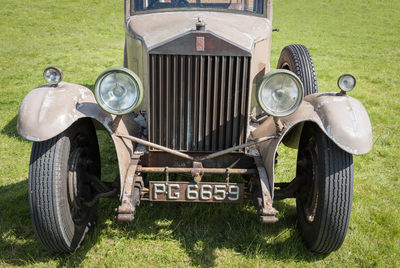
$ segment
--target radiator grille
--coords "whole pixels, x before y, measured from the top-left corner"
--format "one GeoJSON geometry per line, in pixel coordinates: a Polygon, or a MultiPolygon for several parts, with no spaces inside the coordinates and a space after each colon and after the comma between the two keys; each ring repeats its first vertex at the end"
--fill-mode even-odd
{"type": "Polygon", "coordinates": [[[209,56],[151,55],[150,57],[150,141],[173,149],[189,151],[211,151],[220,150],[244,143],[245,139],[249,92],[250,57],[209,56]]]}

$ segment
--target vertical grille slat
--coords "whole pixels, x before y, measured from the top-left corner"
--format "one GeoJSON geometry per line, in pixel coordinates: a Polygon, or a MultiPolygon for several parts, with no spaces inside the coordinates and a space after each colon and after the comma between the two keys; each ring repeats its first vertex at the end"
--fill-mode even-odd
{"type": "Polygon", "coordinates": [[[213,97],[213,102],[212,123],[212,144],[211,148],[213,151],[217,150],[217,134],[218,118],[219,112],[218,108],[219,84],[220,79],[219,81],[220,76],[219,72],[220,68],[219,63],[220,65],[220,57],[215,57],[214,70],[214,76],[213,97]]]}
{"type": "Polygon", "coordinates": [[[155,84],[157,83],[156,76],[156,70],[155,72],[156,64],[156,57],[154,56],[150,56],[150,69],[151,67],[150,76],[150,81],[149,86],[150,84],[150,104],[151,110],[150,112],[152,116],[152,120],[150,120],[150,139],[154,141],[158,141],[158,137],[156,133],[156,123],[159,121],[157,117],[157,113],[156,109],[157,105],[155,102],[156,98],[156,88],[155,84]]]}
{"type": "Polygon", "coordinates": [[[250,57],[174,55],[160,55],[152,54],[149,61],[150,79],[150,116],[149,128],[150,141],[178,150],[191,151],[216,151],[244,143],[246,139],[247,114],[248,112],[250,57]]]}
{"type": "Polygon", "coordinates": [[[225,110],[226,112],[225,105],[226,102],[225,97],[225,91],[226,79],[227,57],[222,57],[222,64],[220,76],[221,77],[220,92],[220,107],[219,128],[219,143],[218,150],[223,150],[221,149],[226,148],[225,145],[225,110]]]}
{"type": "Polygon", "coordinates": [[[208,55],[207,60],[207,70],[206,75],[207,73],[206,86],[206,95],[205,116],[205,150],[210,152],[211,148],[210,147],[211,143],[210,141],[211,137],[210,128],[211,130],[210,122],[211,118],[210,118],[213,113],[212,109],[211,100],[211,96],[212,76],[213,72],[212,67],[212,57],[208,55]]]}
{"type": "Polygon", "coordinates": [[[234,65],[234,57],[229,57],[228,78],[228,82],[226,90],[227,90],[227,97],[226,102],[227,106],[226,113],[226,119],[225,123],[226,127],[226,134],[227,132],[226,139],[226,147],[231,147],[232,145],[232,136],[227,134],[231,133],[232,129],[232,107],[233,83],[234,73],[233,75],[234,65]]]}
{"type": "Polygon", "coordinates": [[[249,62],[248,58],[245,57],[243,60],[243,69],[242,73],[243,73],[242,77],[243,77],[242,81],[241,90],[241,101],[240,120],[240,124],[239,131],[240,129],[239,142],[241,143],[245,143],[246,134],[245,129],[247,117],[246,114],[248,108],[247,106],[249,95],[248,97],[248,92],[247,88],[249,84],[249,68],[250,70],[249,62]]]}
{"type": "Polygon", "coordinates": [[[193,61],[191,56],[190,55],[187,59],[186,69],[187,71],[187,87],[186,89],[188,94],[187,101],[187,124],[186,133],[187,137],[186,150],[190,150],[192,142],[193,137],[192,126],[193,119],[192,112],[193,108],[192,95],[192,86],[193,76],[192,72],[193,68],[193,61]]]}
{"type": "Polygon", "coordinates": [[[198,147],[197,151],[200,148],[204,148],[204,110],[205,90],[205,83],[206,71],[205,64],[206,66],[205,57],[201,55],[200,60],[200,69],[199,92],[198,121],[198,147]]]}
{"type": "Polygon", "coordinates": [[[172,119],[173,117],[172,124],[172,148],[176,148],[179,143],[180,135],[176,135],[179,134],[179,122],[180,124],[178,113],[179,106],[179,102],[178,89],[179,91],[178,82],[178,73],[179,75],[177,63],[178,64],[177,60],[177,56],[174,55],[172,65],[173,63],[173,79],[172,92],[173,90],[172,99],[172,119]]]}
{"type": "Polygon", "coordinates": [[[185,132],[187,121],[186,113],[187,109],[186,92],[185,79],[184,72],[186,69],[184,65],[185,64],[184,57],[179,57],[179,65],[180,63],[179,76],[180,78],[178,88],[179,86],[180,94],[180,112],[177,116],[177,120],[180,120],[180,129],[179,133],[180,137],[179,141],[179,149],[187,149],[186,146],[186,137],[185,132]]]}
{"type": "Polygon", "coordinates": [[[234,146],[238,145],[239,127],[239,120],[240,120],[239,116],[240,112],[239,97],[240,91],[239,91],[241,76],[242,75],[240,72],[242,66],[241,65],[240,58],[236,58],[236,67],[234,79],[235,79],[234,87],[233,102],[233,106],[234,108],[232,114],[233,112],[232,121],[233,125],[232,138],[232,146],[234,146]]]}
{"type": "Polygon", "coordinates": [[[163,58],[162,55],[159,59],[158,66],[159,70],[158,75],[158,102],[159,108],[158,123],[159,127],[158,134],[159,140],[157,141],[161,144],[166,144],[165,141],[165,135],[162,134],[166,131],[164,131],[164,127],[163,120],[164,120],[163,115],[163,111],[165,104],[163,93],[163,58]]]}
{"type": "MultiPolygon", "coordinates": [[[[166,83],[165,81],[166,90],[163,92],[165,96],[164,108],[165,108],[163,112],[164,115],[170,115],[170,109],[169,109],[171,104],[170,100],[171,90],[171,68],[170,66],[171,62],[170,60],[171,56],[167,54],[165,61],[166,66],[165,75],[166,73],[165,79],[166,83]]],[[[167,147],[170,147],[170,134],[171,130],[170,123],[170,116],[164,116],[165,120],[165,126],[164,130],[165,136],[165,143],[167,147]]]]}
{"type": "Polygon", "coordinates": [[[199,57],[195,57],[194,72],[195,82],[194,80],[193,103],[194,103],[193,110],[193,116],[192,120],[193,130],[193,141],[191,150],[197,151],[198,139],[199,135],[198,130],[199,112],[199,100],[200,72],[200,61],[199,57]]]}

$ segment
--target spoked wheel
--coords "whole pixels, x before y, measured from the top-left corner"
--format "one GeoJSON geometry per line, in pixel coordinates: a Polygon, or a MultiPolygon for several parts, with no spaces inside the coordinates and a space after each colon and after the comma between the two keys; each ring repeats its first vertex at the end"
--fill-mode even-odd
{"type": "Polygon", "coordinates": [[[304,241],[308,248],[313,251],[323,253],[329,253],[338,249],[342,244],[345,238],[349,223],[351,213],[353,186],[353,164],[352,155],[342,150],[335,144],[315,125],[307,122],[304,126],[298,152],[297,177],[303,177],[305,184],[298,192],[296,198],[296,203],[298,218],[298,224],[304,241]]]}
{"type": "Polygon", "coordinates": [[[290,70],[298,76],[302,82],[304,87],[304,96],[318,92],[318,85],[317,80],[316,73],[313,61],[309,52],[307,48],[303,45],[290,45],[283,48],[280,55],[277,68],[290,70]]]}
{"type": "Polygon", "coordinates": [[[34,142],[32,149],[29,171],[29,192],[30,210],[35,232],[44,246],[51,250],[59,252],[73,252],[78,248],[88,230],[93,226],[97,213],[97,203],[88,207],[85,203],[91,201],[98,192],[92,187],[91,178],[95,177],[100,178],[100,160],[96,134],[90,119],[83,119],[75,123],[65,131],[53,138],[42,142],[34,142]]]}

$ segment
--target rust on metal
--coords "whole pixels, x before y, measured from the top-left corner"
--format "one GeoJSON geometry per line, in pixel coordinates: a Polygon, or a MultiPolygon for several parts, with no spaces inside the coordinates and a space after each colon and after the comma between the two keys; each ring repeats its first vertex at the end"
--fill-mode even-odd
{"type": "Polygon", "coordinates": [[[112,123],[112,130],[115,132],[117,129],[119,125],[122,118],[122,115],[117,115],[114,119],[112,123]]]}
{"type": "Polygon", "coordinates": [[[273,117],[274,122],[275,124],[276,132],[277,134],[281,134],[283,130],[284,126],[279,118],[275,117],[273,117]]]}
{"type": "Polygon", "coordinates": [[[90,207],[94,206],[100,198],[105,198],[113,196],[117,194],[117,189],[115,188],[110,191],[97,194],[91,201],[87,202],[84,203],[85,206],[90,207]]]}
{"type": "Polygon", "coordinates": [[[116,133],[116,135],[143,145],[157,149],[176,155],[190,160],[194,160],[195,159],[191,156],[185,153],[180,152],[176,150],[171,149],[167,147],[156,144],[136,137],[127,135],[120,133],[116,133]]]}
{"type": "Polygon", "coordinates": [[[117,220],[120,221],[127,221],[125,222],[133,221],[134,219],[134,215],[132,214],[118,214],[117,216],[117,220]]]}
{"type": "Polygon", "coordinates": [[[204,182],[195,183],[176,181],[149,181],[149,201],[187,202],[208,202],[231,203],[241,203],[244,199],[244,189],[245,191],[244,183],[204,182]]]}
{"type": "MultiPolygon", "coordinates": [[[[149,173],[161,173],[165,172],[165,167],[145,167],[139,166],[137,170],[138,172],[149,173]]],[[[256,169],[241,169],[237,168],[239,169],[229,169],[229,173],[232,174],[236,174],[249,175],[258,173],[256,169]]],[[[226,174],[226,168],[203,168],[202,170],[204,174],[226,174]]],[[[194,168],[186,168],[172,167],[168,167],[168,172],[171,173],[187,173],[192,174],[194,168]]]]}
{"type": "Polygon", "coordinates": [[[226,183],[229,183],[230,181],[230,169],[228,168],[226,168],[226,173],[225,171],[226,176],[225,179],[226,183]]]}
{"type": "Polygon", "coordinates": [[[197,161],[194,161],[193,164],[193,168],[191,172],[192,177],[195,182],[198,183],[200,182],[204,174],[204,169],[202,163],[197,161]]]}
{"type": "Polygon", "coordinates": [[[260,222],[263,223],[274,223],[278,222],[278,218],[274,217],[276,216],[270,215],[264,215],[260,216],[260,222]]]}
{"type": "Polygon", "coordinates": [[[124,181],[122,183],[121,193],[122,192],[120,199],[121,199],[121,205],[117,208],[118,214],[118,220],[126,221],[130,221],[134,219],[135,210],[140,201],[140,192],[135,191],[136,183],[143,187],[143,182],[142,177],[136,175],[137,168],[139,161],[139,157],[135,158],[137,159],[132,159],[131,163],[124,181]]]}
{"type": "Polygon", "coordinates": [[[276,138],[276,136],[268,136],[255,139],[243,144],[239,145],[214,153],[204,156],[198,157],[197,159],[185,153],[163,146],[132,136],[126,135],[119,133],[114,133],[116,135],[143,145],[147,146],[173,154],[177,156],[191,160],[196,160],[200,161],[207,160],[225,155],[230,153],[236,151],[255,145],[266,141],[270,139],[276,138]]]}
{"type": "Polygon", "coordinates": [[[206,160],[211,159],[225,155],[232,152],[236,151],[255,145],[266,141],[277,137],[275,136],[265,136],[267,137],[256,138],[258,139],[251,140],[246,143],[239,145],[220,151],[201,157],[198,158],[198,160],[206,160]]]}
{"type": "MultiPolygon", "coordinates": [[[[149,151],[141,157],[141,165],[147,167],[180,167],[193,168],[193,161],[188,159],[187,159],[161,151],[149,151]]],[[[218,158],[212,159],[202,160],[203,167],[208,168],[227,168],[225,167],[234,168],[246,168],[244,169],[254,168],[254,161],[252,157],[246,154],[239,152],[231,153],[218,158]]],[[[201,157],[206,155],[208,153],[195,152],[191,152],[190,155],[197,159],[201,157]]]]}
{"type": "Polygon", "coordinates": [[[271,184],[266,171],[263,165],[261,157],[257,156],[253,158],[257,167],[259,178],[259,184],[261,189],[262,199],[261,207],[259,203],[259,212],[262,222],[275,222],[278,220],[274,217],[278,212],[273,206],[272,192],[273,184],[271,184]]]}

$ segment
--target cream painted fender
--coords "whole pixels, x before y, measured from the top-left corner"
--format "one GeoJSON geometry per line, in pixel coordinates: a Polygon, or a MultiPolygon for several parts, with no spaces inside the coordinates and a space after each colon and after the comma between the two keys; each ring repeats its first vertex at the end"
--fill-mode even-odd
{"type": "Polygon", "coordinates": [[[113,117],[102,109],[96,102],[93,93],[86,87],[61,81],[57,86],[53,86],[47,85],[39,87],[29,92],[25,97],[20,106],[19,110],[17,127],[19,135],[31,141],[43,141],[53,137],[65,130],[80,118],[89,117],[95,119],[99,122],[110,132],[113,117]]]}
{"type": "MultiPolygon", "coordinates": [[[[336,93],[316,93],[305,97],[303,102],[297,111],[291,115],[280,119],[284,127],[280,134],[274,139],[269,140],[258,145],[257,148],[261,156],[268,175],[271,186],[274,186],[274,167],[276,151],[281,140],[295,147],[300,137],[302,128],[304,122],[309,121],[313,122],[318,125],[325,134],[339,147],[348,153],[357,155],[364,154],[370,151],[372,147],[372,129],[369,117],[363,105],[358,100],[347,95],[339,95],[336,93]]],[[[276,130],[275,123],[272,117],[268,117],[258,128],[251,133],[254,138],[259,138],[273,135],[277,135],[276,130]]]]}
{"type": "Polygon", "coordinates": [[[64,82],[60,82],[57,86],[45,85],[32,90],[25,97],[21,104],[18,115],[17,130],[20,135],[28,140],[36,142],[44,141],[56,136],[68,128],[76,121],[82,118],[88,117],[94,119],[102,125],[108,131],[112,138],[114,143],[118,159],[121,181],[125,178],[131,159],[134,144],[130,141],[117,136],[113,132],[117,132],[136,136],[137,132],[141,129],[133,122],[124,116],[116,129],[112,127],[115,116],[106,112],[98,105],[92,92],[87,88],[80,85],[64,82]]]}

